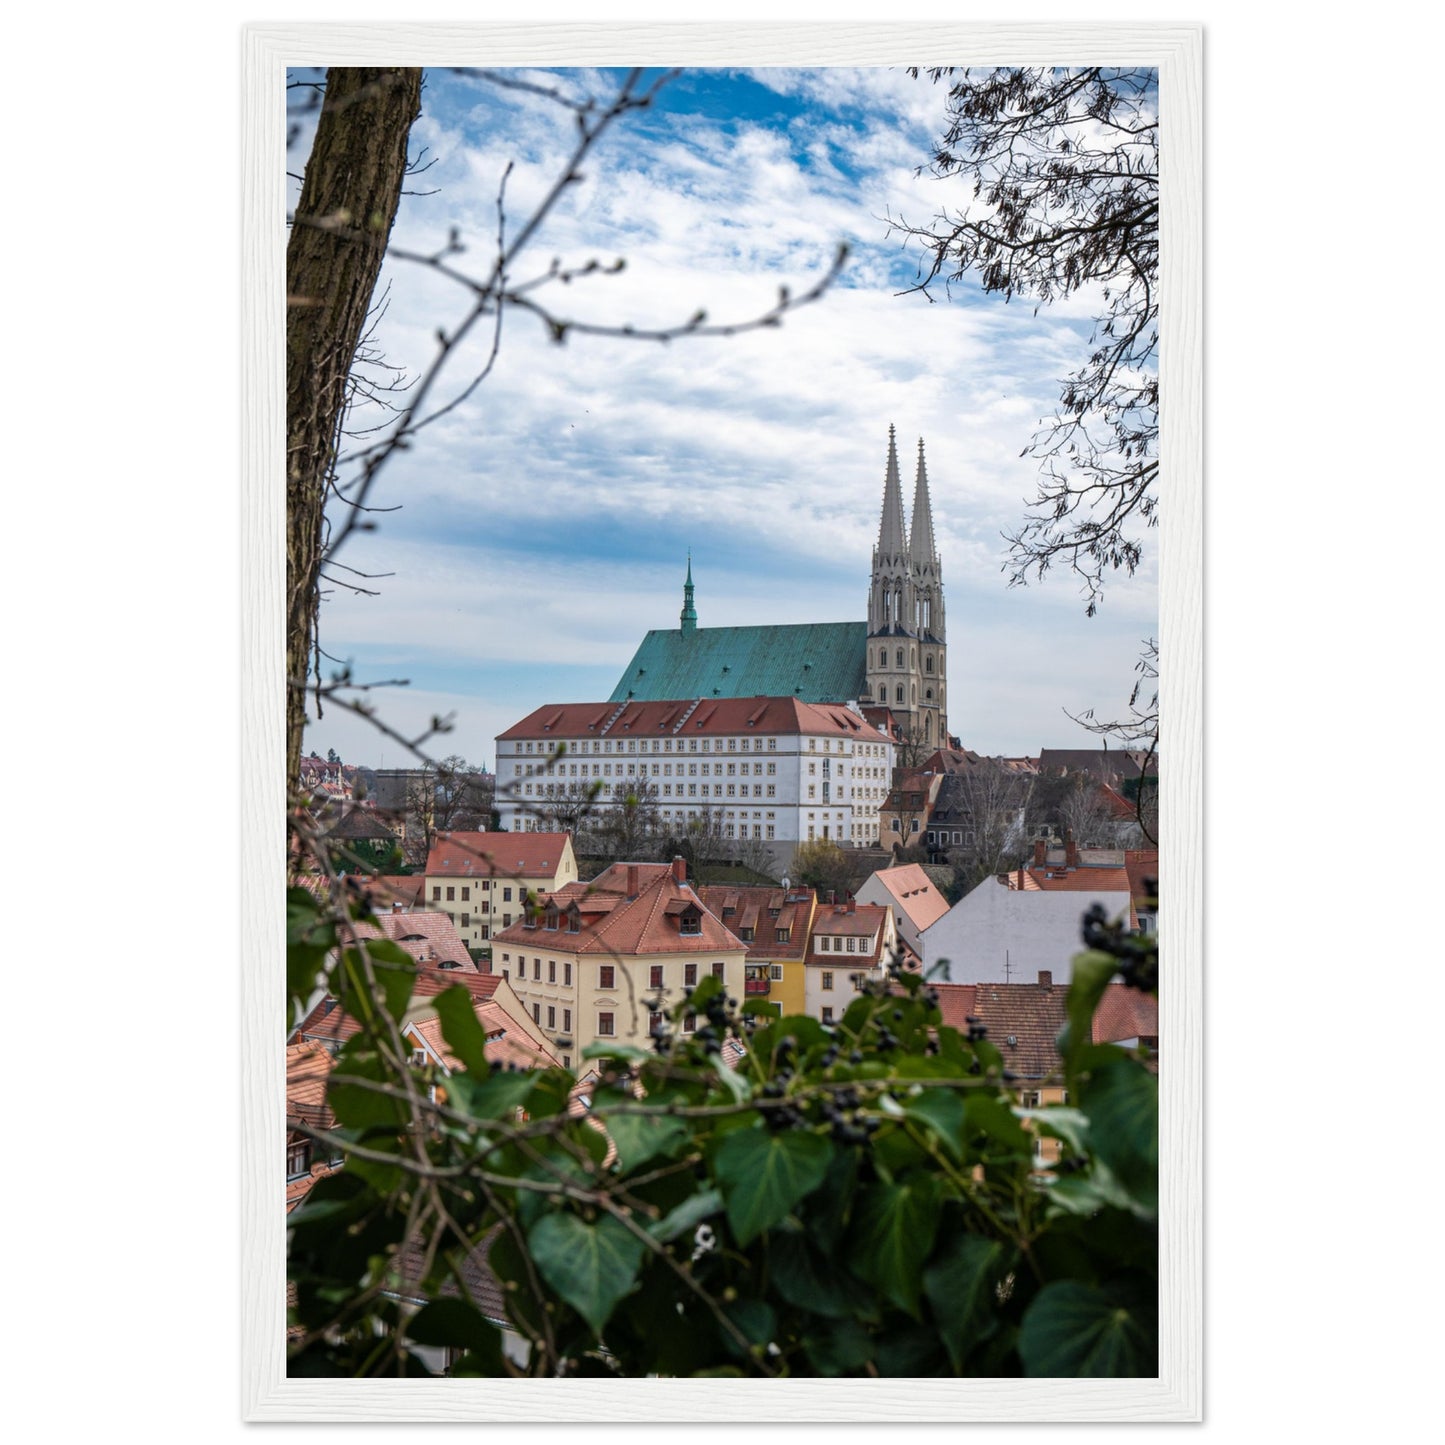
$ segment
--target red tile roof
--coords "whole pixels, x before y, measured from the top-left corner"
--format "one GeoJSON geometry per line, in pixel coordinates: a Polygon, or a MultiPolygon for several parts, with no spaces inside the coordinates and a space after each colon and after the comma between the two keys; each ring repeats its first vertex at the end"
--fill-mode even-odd
{"type": "Polygon", "coordinates": [[[1092,1035],[1094,1043],[1117,1042],[1135,1039],[1158,1039],[1158,998],[1118,983],[1110,983],[1095,1014],[1092,1035]]]}
{"type": "Polygon", "coordinates": [[[566,833],[459,832],[439,833],[427,858],[426,876],[487,877],[533,877],[554,876],[561,863],[570,835],[566,833]]]}
{"type": "MultiPolygon", "coordinates": [[[[629,956],[683,953],[745,952],[746,948],[707,908],[688,885],[677,882],[670,869],[659,865],[658,872],[644,885],[639,877],[639,892],[634,899],[610,889],[605,893],[597,888],[600,879],[588,884],[573,884],[551,895],[564,908],[575,900],[583,915],[579,932],[530,927],[523,920],[493,936],[493,944],[544,946],[566,952],[629,956]],[[698,933],[682,933],[679,928],[681,917],[691,906],[698,912],[698,933]]],[[[614,865],[605,876],[615,882],[620,865],[614,865]]],[[[626,887],[624,870],[622,888],[626,887]]]]}
{"type": "Polygon", "coordinates": [[[1046,866],[1017,870],[1009,876],[1011,888],[1024,891],[1060,891],[1128,894],[1130,890],[1128,875],[1123,868],[1090,866],[1068,868],[1062,865],[1046,866]]]}
{"type": "Polygon", "coordinates": [[[840,704],[804,703],[793,697],[749,697],[616,702],[545,704],[499,735],[497,741],[540,739],[560,742],[572,738],[707,737],[723,734],[876,736],[876,730],[863,718],[840,704]]]}
{"type": "Polygon", "coordinates": [[[891,910],[879,905],[856,904],[852,905],[826,905],[819,908],[813,920],[812,937],[815,945],[820,937],[863,937],[868,943],[867,951],[851,953],[820,952],[815,946],[806,959],[808,965],[832,969],[852,967],[861,970],[878,966],[883,960],[888,923],[891,919],[891,910]]]}
{"type": "MultiPolygon", "coordinates": [[[[448,962],[455,964],[459,971],[475,971],[475,966],[450,917],[444,912],[416,911],[397,913],[383,913],[378,916],[379,932],[397,943],[421,963],[448,962]]],[[[357,931],[365,936],[376,936],[368,925],[358,925],[357,931]]]]}
{"type": "Polygon", "coordinates": [[[817,904],[816,892],[810,888],[792,888],[785,890],[764,885],[704,885],[697,890],[706,907],[743,941],[748,950],[748,961],[769,961],[800,960],[806,957],[812,916],[817,904]],[[750,928],[754,931],[752,940],[741,939],[743,931],[750,928]],[[779,929],[788,931],[787,942],[778,941],[779,929]]]}

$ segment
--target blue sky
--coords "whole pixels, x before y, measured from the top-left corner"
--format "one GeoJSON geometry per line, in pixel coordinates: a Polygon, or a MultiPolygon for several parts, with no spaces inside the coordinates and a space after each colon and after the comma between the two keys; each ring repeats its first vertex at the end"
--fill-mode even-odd
{"type": "MultiPolygon", "coordinates": [[[[1001,534],[1020,523],[1037,464],[1020,454],[1087,346],[1093,307],[1086,295],[1037,313],[958,283],[945,301],[907,293],[920,257],[888,234],[887,215],[921,221],[968,198],[963,183],[915,175],[942,129],[943,89],[894,69],[687,71],[608,133],[513,275],[625,256],[627,269],[540,292],[562,317],[636,326],[678,324],[702,307],[719,323],[765,313],[782,285],[806,290],[846,240],[851,260],[833,291],[775,328],[732,337],[656,343],[575,335],[559,348],[532,316],[506,317],[497,367],[477,391],[386,469],[376,487],[377,530],[348,544],[343,561],[379,578],[374,598],[335,593],[322,605],[321,644],[363,681],[405,677],[411,685],[374,696],[391,722],[414,732],[434,713],[455,714],[455,730],[439,747],[491,765],[495,735],[541,703],[606,697],[647,629],[676,625],[687,553],[692,551],[700,626],[862,618],[890,423],[896,423],[909,498],[916,440],[925,438],[949,619],[950,724],[970,748],[1015,754],[1088,742],[1065,712],[1122,713],[1141,640],[1158,632],[1154,549],[1136,578],[1115,580],[1093,620],[1066,574],[1009,590],[1001,534]]],[[[571,142],[572,117],[548,100],[469,75],[430,71],[411,148],[434,162],[404,199],[392,240],[396,247],[433,252],[456,226],[469,248],[458,264],[483,273],[496,235],[498,186],[510,161],[505,211],[515,227],[549,187],[571,142]]],[[[430,361],[434,331],[464,314],[462,292],[412,263],[387,263],[388,307],[376,333],[389,361],[415,375],[430,361]]],[[[334,711],[308,729],[307,746],[373,765],[402,765],[400,749],[334,711]]],[[[614,94],[620,72],[509,72],[577,96],[614,94]]],[[[482,363],[482,343],[460,350],[439,395],[459,389],[482,363]]],[[[303,134],[287,165],[299,171],[309,138],[303,134]]]]}

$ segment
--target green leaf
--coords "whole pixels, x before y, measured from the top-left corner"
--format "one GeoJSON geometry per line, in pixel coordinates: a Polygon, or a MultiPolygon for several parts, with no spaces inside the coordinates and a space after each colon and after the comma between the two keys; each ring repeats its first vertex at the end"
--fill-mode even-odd
{"type": "Polygon", "coordinates": [[[901,1183],[874,1183],[861,1190],[851,1238],[853,1270],[916,1319],[919,1315],[920,1272],[932,1248],[942,1207],[941,1189],[934,1175],[918,1173],[901,1183]]]}
{"type": "Polygon", "coordinates": [[[684,1234],[691,1234],[703,1221],[716,1215],[725,1207],[722,1196],[717,1190],[709,1189],[690,1196],[659,1220],[650,1225],[648,1232],[661,1243],[669,1243],[684,1234]]]}
{"type": "Polygon", "coordinates": [[[725,1198],[729,1222],[739,1244],[744,1246],[764,1230],[781,1221],[800,1200],[823,1181],[832,1152],[829,1142],[816,1134],[792,1131],[773,1135],[760,1126],[736,1131],[727,1137],[714,1158],[714,1172],[725,1198]]]}
{"type": "Polygon", "coordinates": [[[599,1110],[595,1115],[604,1126],[617,1151],[620,1168],[625,1173],[658,1156],[670,1156],[689,1138],[690,1132],[685,1122],[677,1118],[624,1112],[608,1113],[599,1110]]]}
{"type": "Polygon", "coordinates": [[[478,1365],[494,1367],[489,1369],[479,1369],[477,1373],[502,1374],[501,1333],[473,1305],[461,1299],[445,1298],[429,1302],[406,1325],[406,1335],[415,1344],[465,1349],[476,1356],[478,1365]]]}
{"type": "Polygon", "coordinates": [[[449,1099],[453,1106],[479,1120],[497,1119],[510,1124],[516,1122],[516,1111],[524,1105],[541,1075],[536,1071],[522,1071],[517,1073],[496,1072],[489,1076],[454,1075],[447,1082],[449,1099]]]}
{"type": "Polygon", "coordinates": [[[458,1058],[469,1073],[483,1079],[491,1072],[485,1053],[486,1031],[477,1016],[470,992],[460,984],[443,989],[431,1002],[440,1022],[443,1036],[451,1052],[458,1058]]]}
{"type": "Polygon", "coordinates": [[[923,1273],[923,1288],[956,1373],[973,1348],[996,1332],[998,1325],[996,1285],[1007,1272],[1008,1256],[1002,1243],[964,1232],[949,1242],[946,1252],[923,1273]]]}
{"type": "Polygon", "coordinates": [[[1031,1121],[1040,1134],[1062,1140],[1074,1154],[1084,1154],[1088,1151],[1089,1123],[1087,1115],[1077,1108],[1061,1105],[1052,1105],[1037,1109],[1014,1109],[1014,1115],[1022,1121],[1031,1121]]]}
{"type": "Polygon", "coordinates": [[[1157,1373],[1157,1311],[1151,1304],[1128,1297],[1121,1291],[1101,1288],[1071,1280],[1055,1280],[1043,1288],[1025,1311],[1017,1344],[1026,1374],[1032,1377],[1149,1377],[1157,1373]]]}
{"type": "Polygon", "coordinates": [[[1147,1214],[1157,1209],[1158,1135],[1158,1108],[1157,1079],[1143,1064],[1123,1056],[1118,1061],[1093,1070],[1081,1088],[1081,1106],[1090,1119],[1090,1138],[1094,1151],[1147,1214]]]}
{"type": "Polygon", "coordinates": [[[1092,1042],[1092,1019],[1104,992],[1118,970],[1118,959],[1101,951],[1088,951],[1074,957],[1067,1001],[1067,1024],[1059,1039],[1059,1051],[1069,1071],[1073,1073],[1075,1054],[1092,1042]]]}
{"type": "Polygon", "coordinates": [[[863,1325],[854,1319],[845,1319],[828,1328],[821,1329],[804,1337],[801,1343],[813,1367],[823,1376],[839,1376],[862,1370],[874,1357],[875,1342],[863,1325]]]}
{"type": "Polygon", "coordinates": [[[967,1097],[964,1106],[966,1120],[970,1134],[983,1133],[992,1141],[1017,1154],[1031,1155],[1033,1146],[1031,1139],[1009,1107],[993,1095],[973,1090],[967,1097]]]}
{"type": "Polygon", "coordinates": [[[607,1214],[591,1225],[570,1212],[548,1212],[528,1230],[528,1245],[537,1269],[548,1284],[585,1319],[599,1338],[614,1307],[636,1282],[645,1246],[621,1222],[607,1214]]]}
{"type": "Polygon", "coordinates": [[[816,1250],[803,1231],[779,1231],[770,1236],[769,1263],[773,1287],[786,1302],[803,1311],[828,1318],[848,1318],[871,1313],[872,1297],[867,1290],[816,1250]]]}
{"type": "Polygon", "coordinates": [[[955,1162],[961,1161],[964,1155],[965,1113],[963,1101],[958,1094],[950,1090],[934,1088],[925,1090],[916,1097],[906,1097],[903,1106],[905,1117],[924,1126],[927,1131],[938,1138],[955,1162]]]}

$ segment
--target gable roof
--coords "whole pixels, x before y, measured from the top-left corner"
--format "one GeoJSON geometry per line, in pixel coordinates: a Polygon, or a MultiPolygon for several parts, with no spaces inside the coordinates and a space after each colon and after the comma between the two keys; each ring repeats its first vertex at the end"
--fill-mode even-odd
{"type": "Polygon", "coordinates": [[[866,692],[867,623],[851,622],[660,630],[648,631],[614,689],[609,701],[697,698],[795,697],[804,702],[843,702],[860,699],[866,692]]]}
{"type": "Polygon", "coordinates": [[[872,875],[890,895],[916,928],[922,930],[948,912],[950,906],[921,865],[909,864],[878,870],[872,875]]]}
{"type": "Polygon", "coordinates": [[[377,916],[377,930],[368,925],[357,924],[357,932],[363,937],[376,936],[377,931],[396,942],[421,964],[444,962],[455,965],[459,971],[475,972],[475,966],[449,915],[443,912],[418,911],[382,913],[377,916]]]}
{"type": "Polygon", "coordinates": [[[550,742],[576,738],[636,739],[756,734],[839,736],[875,735],[875,731],[863,716],[839,702],[810,703],[794,696],[754,694],[737,697],[715,697],[692,694],[660,699],[607,702],[549,703],[538,708],[497,737],[499,742],[535,738],[550,742]]]}
{"type": "Polygon", "coordinates": [[[748,960],[782,961],[805,958],[812,920],[817,904],[816,891],[810,888],[791,887],[787,890],[767,885],[703,885],[697,891],[707,909],[740,938],[745,930],[753,930],[752,940],[742,939],[748,951],[748,960]],[[779,941],[779,931],[788,932],[787,941],[779,941]]]}
{"type": "Polygon", "coordinates": [[[565,832],[456,832],[438,833],[429,853],[425,870],[426,876],[487,877],[527,877],[554,876],[562,861],[571,835],[565,832]]]}
{"type": "MultiPolygon", "coordinates": [[[[529,927],[526,918],[494,935],[493,944],[501,943],[516,945],[531,943],[559,951],[626,956],[723,951],[745,952],[746,946],[709,911],[691,887],[678,881],[669,868],[664,867],[644,884],[639,877],[639,892],[632,899],[614,889],[598,890],[597,883],[569,885],[546,899],[557,899],[562,908],[575,900],[584,916],[581,928],[575,933],[529,927]],[[699,932],[680,933],[676,920],[691,908],[699,913],[699,932]]],[[[606,872],[610,876],[629,865],[615,865],[606,872]]]]}

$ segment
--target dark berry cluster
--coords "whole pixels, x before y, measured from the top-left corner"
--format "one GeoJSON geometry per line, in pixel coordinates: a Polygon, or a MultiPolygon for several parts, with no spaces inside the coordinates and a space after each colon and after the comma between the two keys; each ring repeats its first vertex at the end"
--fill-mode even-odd
{"type": "Polygon", "coordinates": [[[1125,986],[1147,992],[1158,992],[1158,946],[1155,937],[1130,931],[1122,921],[1111,921],[1102,905],[1096,903],[1084,914],[1082,922],[1082,936],[1087,947],[1109,954],[1118,961],[1118,971],[1125,986]]]}

